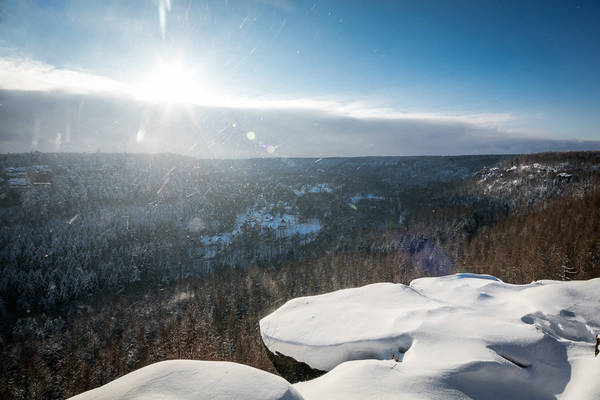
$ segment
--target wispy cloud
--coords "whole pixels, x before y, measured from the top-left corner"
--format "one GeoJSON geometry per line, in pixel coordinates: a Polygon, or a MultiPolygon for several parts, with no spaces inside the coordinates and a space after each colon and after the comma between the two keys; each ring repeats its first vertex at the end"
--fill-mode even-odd
{"type": "Polygon", "coordinates": [[[488,127],[497,127],[504,123],[517,119],[512,113],[461,113],[419,112],[404,112],[388,107],[381,107],[358,101],[346,102],[342,101],[304,98],[285,100],[268,99],[236,99],[231,102],[240,108],[268,109],[281,110],[289,109],[300,110],[317,110],[334,115],[360,119],[405,120],[420,120],[446,122],[468,123],[488,127]]]}
{"type": "MultiPolygon", "coordinates": [[[[515,119],[514,115],[507,113],[473,113],[403,112],[392,108],[373,105],[363,101],[347,101],[329,98],[304,98],[286,99],[241,97],[222,93],[213,89],[211,94],[206,94],[211,89],[205,89],[201,98],[189,100],[195,105],[204,106],[261,110],[310,110],[336,116],[360,119],[412,120],[465,123],[488,127],[499,127],[504,123],[515,119]]],[[[87,72],[55,67],[45,63],[20,57],[2,57],[0,61],[0,89],[23,91],[49,91],[56,90],[79,94],[112,94],[137,98],[144,98],[137,85],[130,83],[125,83],[87,72]]]]}
{"type": "Polygon", "coordinates": [[[112,93],[121,94],[128,93],[128,86],[114,80],[87,72],[68,69],[57,68],[49,64],[20,57],[1,57],[0,62],[0,89],[26,91],[48,91],[57,90],[83,94],[98,93],[112,93]]]}

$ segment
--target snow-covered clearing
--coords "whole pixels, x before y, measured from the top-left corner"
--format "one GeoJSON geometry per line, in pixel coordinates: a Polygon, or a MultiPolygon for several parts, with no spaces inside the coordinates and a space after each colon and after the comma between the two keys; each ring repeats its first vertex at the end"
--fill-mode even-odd
{"type": "Polygon", "coordinates": [[[268,230],[277,231],[281,237],[292,237],[297,234],[302,235],[316,234],[321,230],[322,226],[319,220],[314,217],[301,223],[297,215],[286,213],[270,213],[263,210],[257,210],[249,209],[244,213],[239,214],[236,218],[236,223],[234,229],[230,232],[226,232],[211,236],[207,235],[202,238],[202,243],[206,246],[219,245],[228,246],[231,242],[233,237],[239,236],[244,233],[244,226],[253,227],[258,227],[263,231],[268,230]]]}

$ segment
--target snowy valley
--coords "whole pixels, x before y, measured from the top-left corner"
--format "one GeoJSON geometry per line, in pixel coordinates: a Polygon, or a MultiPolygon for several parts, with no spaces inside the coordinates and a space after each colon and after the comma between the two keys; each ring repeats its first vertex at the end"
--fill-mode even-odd
{"type": "MultiPolygon", "coordinates": [[[[2,353],[0,397],[22,399],[68,398],[90,390],[81,398],[144,397],[151,393],[180,398],[212,390],[214,382],[233,377],[240,382],[264,378],[265,398],[381,398],[399,393],[416,398],[485,398],[481,390],[533,398],[578,398],[574,393],[596,387],[582,383],[598,362],[588,360],[599,323],[594,308],[600,270],[600,152],[554,153],[514,156],[306,158],[207,160],[171,155],[32,153],[0,155],[0,349],[2,353]],[[183,359],[198,362],[155,363],[183,359]],[[198,386],[187,383],[204,375],[198,386]]],[[[231,385],[231,391],[217,392],[231,398],[247,397],[250,385],[231,385]]]]}

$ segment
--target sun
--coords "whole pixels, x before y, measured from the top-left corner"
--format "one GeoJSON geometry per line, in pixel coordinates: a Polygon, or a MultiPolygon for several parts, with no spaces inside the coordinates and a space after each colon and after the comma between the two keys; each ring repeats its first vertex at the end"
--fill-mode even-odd
{"type": "Polygon", "coordinates": [[[198,103],[201,99],[205,98],[205,89],[200,78],[199,69],[190,68],[184,65],[180,60],[175,61],[160,61],[148,72],[144,74],[135,86],[136,95],[140,98],[151,101],[171,103],[198,103]]]}

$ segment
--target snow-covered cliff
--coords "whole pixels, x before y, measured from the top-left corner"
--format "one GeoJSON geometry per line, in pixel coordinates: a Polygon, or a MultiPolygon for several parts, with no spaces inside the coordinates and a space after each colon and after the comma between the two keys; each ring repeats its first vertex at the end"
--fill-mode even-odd
{"type": "Polygon", "coordinates": [[[293,299],[260,322],[263,341],[271,352],[287,355],[316,369],[330,371],[319,378],[294,385],[306,399],[341,399],[390,398],[465,399],[497,398],[501,399],[600,398],[600,385],[591,376],[600,376],[600,359],[594,359],[595,335],[600,329],[600,279],[572,282],[540,281],[525,285],[507,284],[489,275],[459,274],[437,278],[419,278],[408,285],[383,283],[316,296],[293,299]]]}

